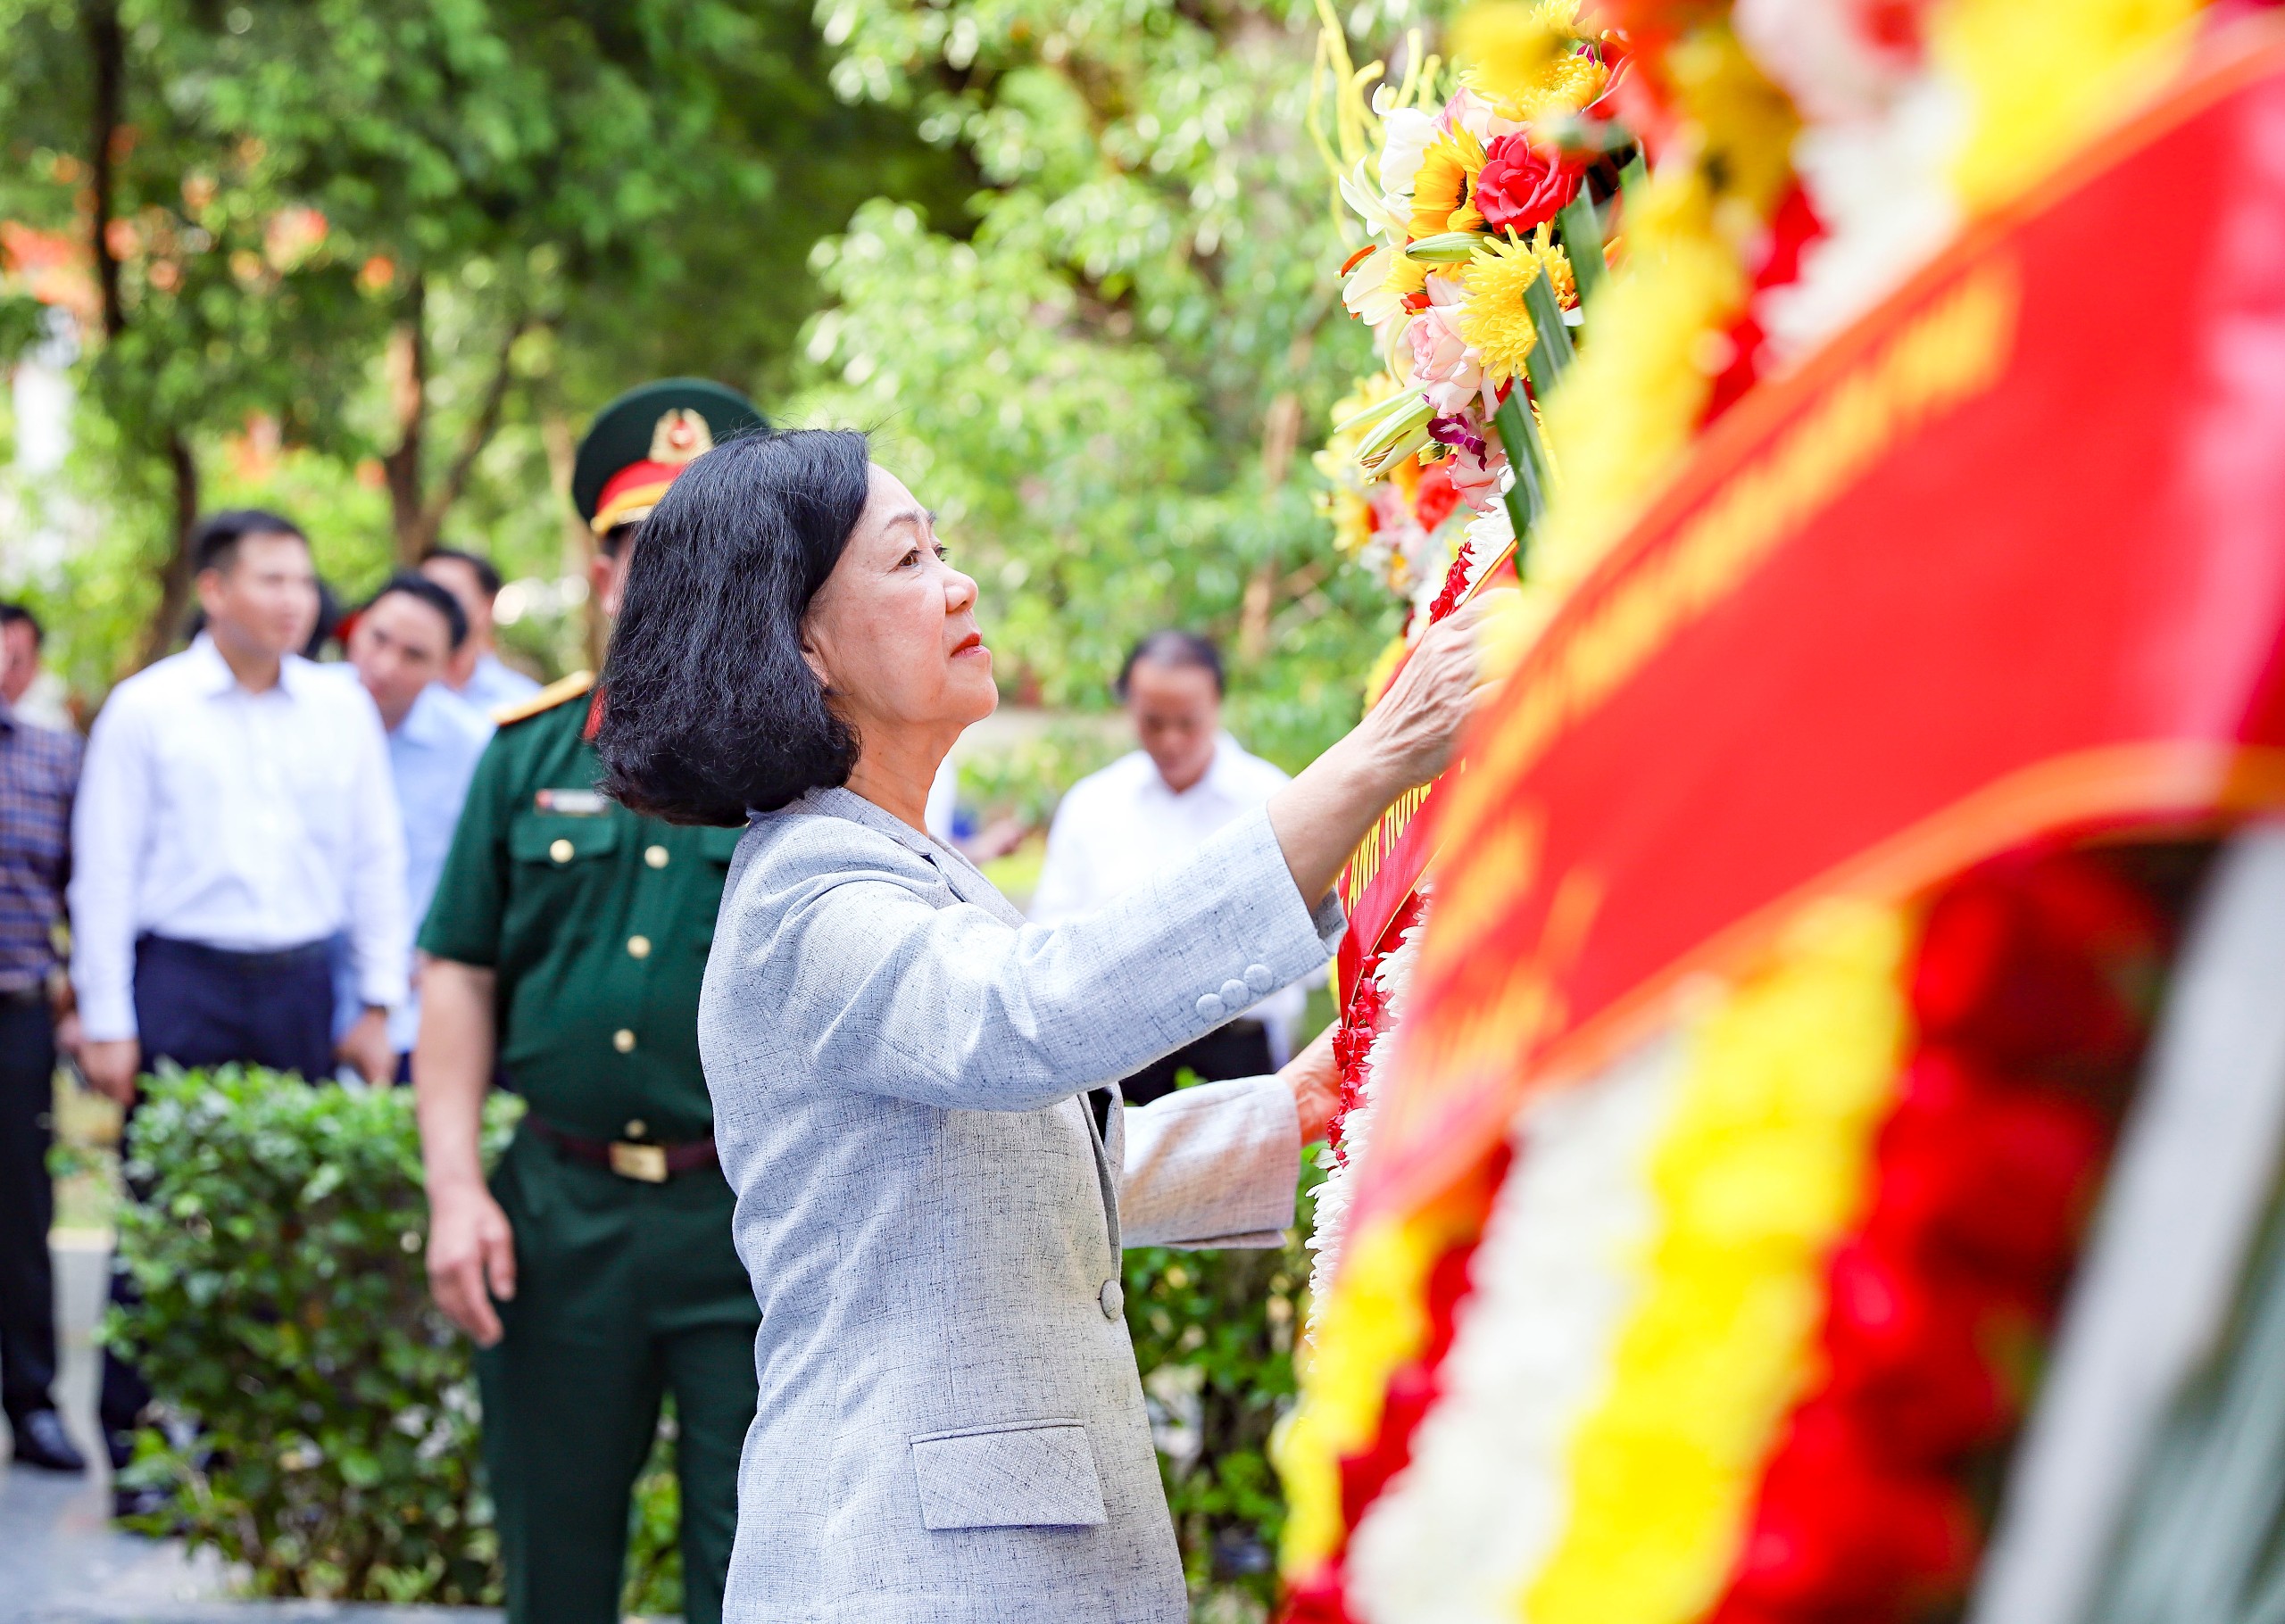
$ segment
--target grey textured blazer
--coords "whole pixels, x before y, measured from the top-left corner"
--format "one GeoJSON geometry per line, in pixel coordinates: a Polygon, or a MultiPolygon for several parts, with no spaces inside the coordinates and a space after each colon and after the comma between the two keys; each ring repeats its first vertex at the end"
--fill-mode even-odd
{"type": "Polygon", "coordinates": [[[1273,1078],[1206,1085],[1111,1116],[1107,1145],[1083,1094],[1179,1047],[1323,963],[1342,927],[1337,907],[1304,907],[1262,813],[1224,830],[1191,860],[1095,915],[1053,928],[1028,925],[972,866],[853,793],[835,788],[753,819],[731,866],[701,1003],[699,1033],[724,1166],[736,1192],[735,1239],[764,1313],[756,1346],[760,1402],[740,1464],[739,1521],[725,1615],[735,1624],[998,1624],[1010,1620],[1177,1624],[1187,1617],[1184,1587],[1120,1302],[1119,1246],[1129,1244],[1265,1244],[1291,1222],[1300,1151],[1292,1099],[1273,1078]]]}

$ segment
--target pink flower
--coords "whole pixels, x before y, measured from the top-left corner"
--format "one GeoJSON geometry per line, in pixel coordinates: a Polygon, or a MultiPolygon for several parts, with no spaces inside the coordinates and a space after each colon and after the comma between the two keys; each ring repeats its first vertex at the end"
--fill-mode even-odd
{"type": "Polygon", "coordinates": [[[1506,465],[1504,456],[1487,445],[1481,454],[1464,446],[1458,448],[1445,465],[1453,485],[1463,501],[1475,513],[1491,512],[1500,500],[1501,476],[1506,465]]]}
{"type": "Polygon", "coordinates": [[[1525,234],[1550,220],[1573,200],[1584,170],[1560,156],[1534,147],[1524,133],[1502,136],[1490,144],[1485,162],[1478,177],[1475,203],[1493,232],[1525,234]]]}
{"type": "Polygon", "coordinates": [[[1451,416],[1462,410],[1479,397],[1483,385],[1479,355],[1458,332],[1456,322],[1464,291],[1439,277],[1430,277],[1427,287],[1432,303],[1408,324],[1407,337],[1414,355],[1413,379],[1437,416],[1451,416]]]}

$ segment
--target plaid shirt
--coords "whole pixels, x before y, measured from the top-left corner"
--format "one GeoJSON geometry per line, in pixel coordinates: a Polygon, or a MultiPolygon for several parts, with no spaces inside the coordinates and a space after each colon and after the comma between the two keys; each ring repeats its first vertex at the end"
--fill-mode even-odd
{"type": "Polygon", "coordinates": [[[17,719],[0,701],[0,991],[16,991],[41,983],[58,962],[54,930],[65,915],[64,893],[70,868],[70,827],[83,745],[77,734],[44,728],[17,719]]]}

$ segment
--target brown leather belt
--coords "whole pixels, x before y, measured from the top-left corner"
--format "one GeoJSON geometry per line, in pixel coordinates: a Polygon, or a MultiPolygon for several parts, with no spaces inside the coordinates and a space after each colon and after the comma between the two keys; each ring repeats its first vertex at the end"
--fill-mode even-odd
{"type": "Polygon", "coordinates": [[[712,1137],[671,1145],[629,1141],[606,1141],[571,1134],[534,1115],[527,1114],[522,1125],[544,1140],[572,1157],[607,1168],[622,1178],[649,1183],[663,1183],[671,1176],[719,1164],[717,1149],[712,1137]]]}

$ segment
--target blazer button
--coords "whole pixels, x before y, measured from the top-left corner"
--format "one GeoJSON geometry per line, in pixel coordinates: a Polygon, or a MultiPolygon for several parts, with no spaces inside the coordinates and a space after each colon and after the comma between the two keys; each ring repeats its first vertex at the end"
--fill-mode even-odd
{"type": "Polygon", "coordinates": [[[1242,1008],[1251,1001],[1251,994],[1245,982],[1233,979],[1224,984],[1220,991],[1221,1000],[1226,1007],[1242,1008]]]}
{"type": "Polygon", "coordinates": [[[1275,989],[1275,978],[1268,967],[1260,964],[1255,964],[1249,966],[1245,973],[1245,983],[1255,995],[1267,995],[1275,989]]]}
{"type": "Polygon", "coordinates": [[[1123,1288],[1118,1278],[1110,1278],[1103,1282],[1099,1294],[1099,1300],[1101,1310],[1107,1320],[1117,1321],[1123,1312],[1123,1288]]]}
{"type": "Polygon", "coordinates": [[[1212,992],[1201,996],[1196,1000],[1195,1010],[1200,1017],[1210,1022],[1219,1022],[1226,1013],[1226,1007],[1222,998],[1212,992]]]}

